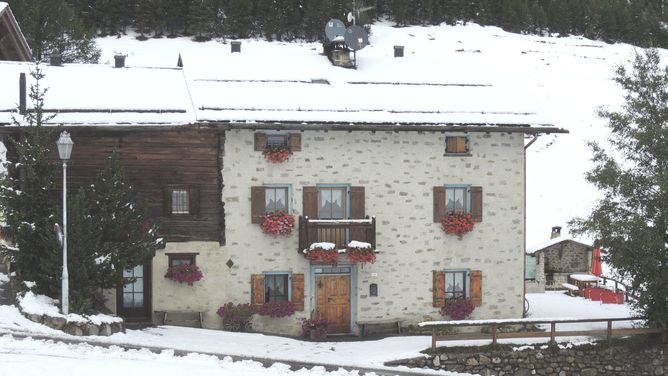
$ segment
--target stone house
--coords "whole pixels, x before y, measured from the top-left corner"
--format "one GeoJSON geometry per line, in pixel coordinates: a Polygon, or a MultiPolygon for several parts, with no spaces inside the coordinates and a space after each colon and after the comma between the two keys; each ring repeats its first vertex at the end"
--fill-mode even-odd
{"type": "Polygon", "coordinates": [[[561,238],[561,227],[556,226],[552,228],[551,240],[527,247],[525,258],[526,262],[525,283],[527,293],[543,292],[547,289],[561,289],[563,283],[568,283],[568,276],[572,274],[590,274],[592,262],[592,246],[567,238],[561,238]]]}
{"type": "MultiPolygon", "coordinates": [[[[255,330],[298,335],[301,319],[320,315],[330,321],[330,333],[357,333],[359,323],[392,320],[410,323],[439,317],[439,309],[451,298],[469,298],[476,307],[474,318],[519,318],[523,312],[525,219],[525,138],[566,131],[550,125],[523,95],[497,82],[460,83],[455,76],[442,76],[426,82],[404,72],[393,57],[379,57],[375,64],[385,64],[387,73],[380,76],[331,66],[325,57],[315,58],[304,48],[292,58],[310,62],[286,73],[253,65],[268,63],[254,55],[224,53],[225,71],[185,68],[153,68],[126,66],[121,58],[120,66],[66,64],[44,67],[47,112],[59,113],[53,122],[70,131],[75,144],[68,173],[73,185],[84,184],[112,150],[118,153],[131,181],[145,197],[167,243],[150,263],[124,272],[138,281],[108,295],[108,307],[130,320],[161,323],[156,311],[202,311],[204,328],[221,328],[221,321],[215,311],[226,302],[262,304],[268,301],[291,300],[297,314],[281,319],[255,316],[255,330]],[[315,243],[329,243],[341,250],[352,241],[366,243],[376,251],[375,263],[351,262],[343,252],[336,262],[309,261],[303,252],[315,243]],[[289,236],[268,236],[260,228],[266,214],[279,210],[290,213],[297,223],[289,236]],[[440,220],[451,211],[471,214],[476,223],[471,231],[460,237],[445,234],[440,220]],[[195,262],[205,277],[191,286],[163,278],[168,266],[195,262]],[[264,156],[271,147],[291,151],[290,159],[282,163],[272,163],[264,156]],[[90,96],[91,88],[106,88],[90,96]]],[[[17,83],[19,75],[33,69],[33,64],[0,63],[0,80],[17,83]]],[[[0,97],[0,124],[9,125],[18,91],[0,97]]],[[[7,133],[17,132],[14,127],[1,127],[7,133]]],[[[261,48],[279,48],[269,42],[261,48]]]]}

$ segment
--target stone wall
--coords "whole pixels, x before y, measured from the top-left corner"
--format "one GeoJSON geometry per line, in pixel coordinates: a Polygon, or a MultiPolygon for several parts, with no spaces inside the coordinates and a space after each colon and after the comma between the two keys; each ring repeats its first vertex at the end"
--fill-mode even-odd
{"type": "Polygon", "coordinates": [[[75,336],[109,336],[115,333],[125,331],[124,323],[122,320],[114,322],[106,323],[100,322],[96,323],[89,321],[70,321],[63,317],[44,315],[29,314],[21,311],[24,316],[31,321],[45,325],[53,329],[60,330],[68,334],[75,336]]]}
{"type": "Polygon", "coordinates": [[[561,284],[568,282],[568,275],[576,273],[588,273],[591,269],[592,247],[574,241],[568,240],[548,247],[538,253],[544,257],[544,270],[548,287],[554,287],[561,288],[561,284]]]}
{"type": "Polygon", "coordinates": [[[645,346],[640,348],[618,345],[610,346],[602,345],[586,345],[569,348],[557,347],[529,349],[518,351],[507,350],[491,351],[487,349],[473,350],[469,352],[446,352],[435,355],[387,363],[386,365],[402,365],[414,368],[426,368],[476,374],[487,376],[526,376],[533,375],[556,376],[653,376],[668,375],[668,345],[645,346]]]}
{"type": "Polygon", "coordinates": [[[535,255],[536,267],[536,274],[534,280],[525,280],[525,293],[544,293],[546,285],[545,268],[545,258],[542,253],[538,253],[535,255]]]}

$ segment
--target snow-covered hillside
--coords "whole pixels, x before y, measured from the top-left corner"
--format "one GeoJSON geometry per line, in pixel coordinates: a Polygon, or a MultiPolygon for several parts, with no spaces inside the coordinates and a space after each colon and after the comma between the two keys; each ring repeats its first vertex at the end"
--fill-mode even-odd
{"type": "Polygon", "coordinates": [[[388,23],[379,23],[372,26],[371,45],[358,53],[358,70],[354,72],[330,66],[320,54],[321,45],[313,43],[289,43],[242,40],[243,67],[229,51],[231,46],[220,41],[196,43],[185,38],[173,39],[151,39],[142,43],[130,37],[98,39],[103,51],[102,63],[112,64],[114,53],[128,54],[128,66],[151,66],[174,67],[181,53],[186,76],[215,77],[226,71],[233,71],[244,79],[262,80],[271,71],[271,77],[280,76],[284,80],[327,77],[330,82],[335,82],[338,76],[345,77],[355,76],[366,80],[382,80],[391,73],[394,81],[413,82],[494,82],[508,89],[508,97],[538,105],[553,124],[569,130],[569,135],[543,136],[531,146],[527,155],[527,244],[533,244],[547,239],[551,226],[563,225],[574,216],[586,214],[597,196],[596,190],[584,181],[583,173],[590,168],[587,140],[604,140],[606,136],[605,122],[595,116],[598,106],[618,107],[622,102],[621,92],[612,80],[615,66],[632,61],[636,48],[621,44],[612,45],[577,37],[557,38],[530,36],[507,33],[496,27],[481,27],[477,25],[395,28],[388,23]],[[405,58],[393,58],[393,45],[405,45],[405,58]]]}

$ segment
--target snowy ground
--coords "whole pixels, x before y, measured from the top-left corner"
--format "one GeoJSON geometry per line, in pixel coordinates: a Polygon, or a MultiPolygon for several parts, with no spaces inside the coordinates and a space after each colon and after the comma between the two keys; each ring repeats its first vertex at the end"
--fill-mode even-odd
{"type": "Polygon", "coordinates": [[[612,80],[615,66],[632,62],[636,48],[625,44],[608,44],[578,37],[554,38],[512,34],[495,27],[482,27],[477,25],[393,28],[391,24],[381,22],[372,26],[370,45],[357,54],[359,67],[356,72],[322,65],[321,45],[312,43],[291,43],[242,40],[242,48],[243,60],[229,54],[229,45],[217,40],[199,44],[186,38],[170,39],[150,39],[142,43],[129,36],[121,38],[110,37],[97,39],[103,51],[101,63],[111,64],[115,52],[127,54],[127,65],[174,67],[180,53],[183,58],[186,77],[217,77],[228,72],[257,79],[267,75],[294,78],[327,76],[331,81],[350,76],[369,79],[391,76],[395,80],[438,82],[449,78],[465,82],[504,82],[510,86],[508,97],[527,97],[541,108],[555,125],[570,130],[569,135],[543,136],[527,152],[527,245],[548,239],[551,226],[564,226],[571,217],[587,214],[597,196],[596,190],[584,181],[583,173],[590,168],[590,152],[585,143],[590,140],[604,141],[606,133],[605,122],[595,116],[598,106],[619,107],[622,102],[622,92],[612,80]],[[399,60],[392,57],[393,45],[405,45],[405,57],[399,60]],[[247,64],[240,68],[235,63],[247,64]]]}
{"type": "MultiPolygon", "coordinates": [[[[30,321],[23,317],[15,306],[0,306],[0,334],[7,333],[4,337],[0,337],[0,365],[11,365],[9,373],[0,367],[1,375],[40,375],[47,370],[63,369],[49,374],[57,375],[86,374],[106,363],[113,362],[113,367],[103,368],[102,372],[133,371],[159,371],[166,375],[181,374],[194,371],[200,374],[287,375],[354,375],[358,373],[340,370],[328,374],[321,368],[291,372],[285,364],[277,364],[265,370],[258,362],[236,362],[202,354],[194,354],[184,357],[174,356],[173,350],[181,350],[187,352],[217,354],[275,360],[280,363],[293,361],[346,367],[350,369],[360,368],[406,370],[399,368],[389,368],[382,365],[387,361],[420,356],[420,352],[430,346],[430,336],[389,337],[381,340],[345,342],[311,342],[276,336],[168,326],[161,326],[115,334],[110,337],[88,337],[99,344],[124,345],[143,347],[172,349],[157,354],[147,351],[124,350],[113,346],[109,349],[84,344],[70,345],[52,341],[13,338],[10,334],[40,336],[66,340],[75,338],[61,332],[30,321]]],[[[608,305],[567,296],[560,293],[528,294],[531,307],[530,318],[557,317],[598,318],[627,317],[633,314],[626,305],[608,305]]],[[[595,328],[603,328],[605,324],[566,324],[557,328],[561,330],[595,328]]],[[[489,343],[489,341],[450,341],[438,343],[444,346],[471,346],[489,343]]],[[[547,339],[535,339],[519,340],[504,340],[504,342],[522,344],[543,342],[547,339]]],[[[581,342],[587,338],[565,338],[560,340],[581,342]]],[[[614,327],[629,327],[633,323],[623,322],[614,327]]],[[[455,375],[440,371],[441,375],[455,375]]]]}

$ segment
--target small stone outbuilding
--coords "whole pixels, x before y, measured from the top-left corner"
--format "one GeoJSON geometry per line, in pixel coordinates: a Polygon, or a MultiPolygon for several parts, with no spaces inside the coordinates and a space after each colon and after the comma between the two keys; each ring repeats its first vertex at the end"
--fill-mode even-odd
{"type": "Polygon", "coordinates": [[[561,227],[556,226],[552,228],[551,240],[527,247],[526,253],[525,284],[526,293],[538,293],[543,292],[547,289],[560,289],[563,283],[567,283],[569,274],[589,274],[591,270],[593,246],[582,243],[569,238],[561,237],[561,227]]]}

